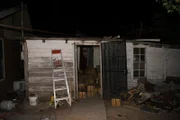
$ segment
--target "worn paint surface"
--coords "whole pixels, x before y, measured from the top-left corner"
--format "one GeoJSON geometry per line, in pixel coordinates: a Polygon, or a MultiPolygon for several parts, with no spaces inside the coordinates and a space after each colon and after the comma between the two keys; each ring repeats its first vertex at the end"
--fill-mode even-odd
{"type": "MultiPolygon", "coordinates": [[[[28,65],[29,75],[28,79],[29,85],[29,92],[33,92],[37,94],[40,98],[47,99],[52,95],[52,82],[51,61],[50,63],[51,57],[51,50],[54,49],[62,49],[64,59],[68,77],[68,80],[71,87],[72,94],[74,94],[73,91],[75,86],[74,83],[74,49],[74,44],[80,45],[84,44],[85,45],[97,45],[97,42],[88,41],[84,42],[80,41],[68,41],[68,43],[65,43],[65,41],[53,40],[46,40],[44,44],[41,40],[27,40],[28,54],[28,65]]],[[[134,79],[133,74],[133,48],[136,47],[142,47],[146,49],[146,76],[150,82],[157,84],[162,83],[166,76],[180,76],[180,65],[176,63],[178,63],[180,59],[180,49],[171,49],[169,48],[145,45],[133,45],[133,43],[127,42],[126,46],[127,54],[127,63],[128,75],[127,73],[128,88],[130,89],[137,86],[137,79],[134,79]]]]}
{"type": "Polygon", "coordinates": [[[180,76],[180,64],[177,63],[180,61],[180,49],[172,49],[164,47],[158,47],[146,45],[133,45],[132,43],[128,43],[126,44],[127,48],[127,62],[128,74],[127,78],[128,82],[128,88],[130,89],[137,86],[137,78],[136,80],[133,76],[133,47],[142,47],[146,49],[146,76],[149,82],[156,84],[163,84],[161,83],[165,80],[166,76],[180,76]]]}
{"type": "Polygon", "coordinates": [[[100,65],[100,48],[98,47],[94,47],[93,51],[94,57],[93,56],[94,60],[94,67],[97,67],[95,66],[100,65]]]}
{"type": "MultiPolygon", "coordinates": [[[[66,44],[65,40],[45,40],[45,42],[44,42],[41,40],[27,40],[28,58],[28,76],[29,92],[32,93],[36,93],[39,97],[41,99],[49,100],[51,95],[53,94],[52,80],[51,61],[51,50],[56,49],[61,49],[62,51],[63,59],[65,64],[67,76],[69,83],[72,96],[74,97],[74,86],[75,88],[74,81],[75,76],[74,73],[74,44],[79,45],[97,45],[98,42],[96,41],[85,41],[87,42],[81,41],[72,41],[74,40],[68,41],[66,44]]],[[[57,77],[62,74],[64,73],[58,73],[60,74],[56,74],[57,77]]]]}
{"type": "Polygon", "coordinates": [[[127,57],[127,68],[128,72],[127,77],[128,88],[131,88],[137,84],[137,80],[134,80],[133,77],[133,44],[131,43],[126,43],[127,57]]]}
{"type": "Polygon", "coordinates": [[[158,48],[150,47],[148,46],[146,50],[146,68],[147,72],[146,70],[148,80],[153,83],[155,84],[162,83],[164,79],[165,75],[164,70],[165,65],[164,61],[165,57],[165,53],[166,51],[162,48],[158,48]]]}
{"type": "MultiPolygon", "coordinates": [[[[39,97],[41,99],[49,99],[50,97],[53,93],[52,71],[51,64],[51,50],[56,49],[61,49],[62,51],[63,59],[64,61],[67,74],[68,82],[69,80],[70,89],[72,90],[73,77],[74,77],[73,72],[74,68],[73,64],[74,54],[73,43],[71,42],[65,43],[65,41],[62,41],[54,40],[42,42],[42,40],[37,40],[33,41],[31,40],[27,40],[28,56],[28,66],[29,76],[28,80],[29,84],[29,92],[32,93],[36,93],[39,97]]],[[[60,72],[55,75],[57,76],[63,74],[63,72],[60,72]]]]}

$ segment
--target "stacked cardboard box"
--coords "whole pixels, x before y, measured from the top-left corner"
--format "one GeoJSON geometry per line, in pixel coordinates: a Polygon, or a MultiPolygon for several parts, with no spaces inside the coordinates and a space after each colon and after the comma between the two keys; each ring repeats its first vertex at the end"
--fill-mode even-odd
{"type": "Polygon", "coordinates": [[[98,73],[96,69],[91,67],[88,67],[87,69],[83,71],[79,71],[79,88],[78,86],[79,94],[79,98],[86,98],[83,96],[85,96],[84,94],[86,93],[87,98],[91,98],[95,97],[96,93],[99,93],[100,90],[99,85],[96,85],[100,83],[96,81],[99,80],[100,77],[98,77],[98,73]]]}
{"type": "Polygon", "coordinates": [[[78,93],[79,99],[83,99],[86,98],[86,85],[84,83],[80,83],[78,86],[79,90],[79,95],[78,93]]]}
{"type": "Polygon", "coordinates": [[[120,107],[121,105],[121,99],[117,98],[112,98],[111,101],[112,106],[115,107],[120,107]]]}
{"type": "Polygon", "coordinates": [[[80,98],[78,99],[82,99],[86,98],[86,92],[79,92],[78,97],[80,98]]]}
{"type": "Polygon", "coordinates": [[[92,85],[88,85],[87,88],[87,96],[88,98],[92,98],[95,97],[95,87],[92,85]]]}

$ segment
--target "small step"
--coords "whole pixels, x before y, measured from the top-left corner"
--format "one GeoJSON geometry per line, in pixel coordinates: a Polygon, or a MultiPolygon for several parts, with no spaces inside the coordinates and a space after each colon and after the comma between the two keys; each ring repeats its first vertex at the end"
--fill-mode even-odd
{"type": "Polygon", "coordinates": [[[64,74],[60,74],[62,75],[59,75],[53,78],[55,79],[59,79],[59,77],[64,77],[64,74]]]}
{"type": "Polygon", "coordinates": [[[64,81],[66,79],[55,79],[53,80],[54,82],[59,81],[64,81]]]}
{"type": "Polygon", "coordinates": [[[59,88],[55,89],[55,91],[66,90],[68,88],[63,87],[65,88],[59,88]]]}
{"type": "Polygon", "coordinates": [[[53,67],[53,69],[63,69],[63,67],[53,67]]]}
{"type": "Polygon", "coordinates": [[[63,97],[61,98],[57,98],[55,99],[56,101],[65,100],[69,98],[67,97],[63,97]]]}
{"type": "Polygon", "coordinates": [[[52,71],[57,72],[63,71],[63,69],[55,69],[52,71]]]}

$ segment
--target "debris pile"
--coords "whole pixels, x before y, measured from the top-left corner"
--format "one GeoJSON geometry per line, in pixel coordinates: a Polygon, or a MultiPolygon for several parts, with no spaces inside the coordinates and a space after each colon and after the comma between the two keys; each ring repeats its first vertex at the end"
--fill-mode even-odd
{"type": "Polygon", "coordinates": [[[158,112],[163,111],[165,112],[178,111],[180,110],[180,79],[176,77],[167,77],[165,81],[160,85],[156,85],[151,83],[145,78],[142,79],[142,78],[138,80],[138,85],[137,87],[132,89],[127,92],[121,93],[121,99],[125,102],[123,103],[127,104],[135,103],[135,105],[139,106],[141,110],[158,113],[158,112]]]}

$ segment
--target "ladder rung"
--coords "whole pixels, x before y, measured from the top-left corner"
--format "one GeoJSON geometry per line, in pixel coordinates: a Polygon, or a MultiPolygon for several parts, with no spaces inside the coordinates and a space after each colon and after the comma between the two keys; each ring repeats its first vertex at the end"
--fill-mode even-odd
{"type": "Polygon", "coordinates": [[[66,79],[55,79],[53,80],[54,82],[59,81],[64,81],[66,79]]]}
{"type": "Polygon", "coordinates": [[[55,69],[52,71],[56,72],[63,71],[63,69],[55,69]]]}
{"type": "Polygon", "coordinates": [[[63,87],[65,88],[59,88],[55,89],[55,91],[66,90],[68,88],[63,87]]]}
{"type": "Polygon", "coordinates": [[[63,67],[52,67],[55,69],[63,69],[63,67]]]}
{"type": "Polygon", "coordinates": [[[54,79],[59,79],[59,77],[63,77],[65,75],[63,74],[57,76],[55,77],[54,75],[54,79]]]}
{"type": "Polygon", "coordinates": [[[60,98],[56,98],[55,101],[65,100],[69,98],[67,97],[64,97],[60,98]]]}

